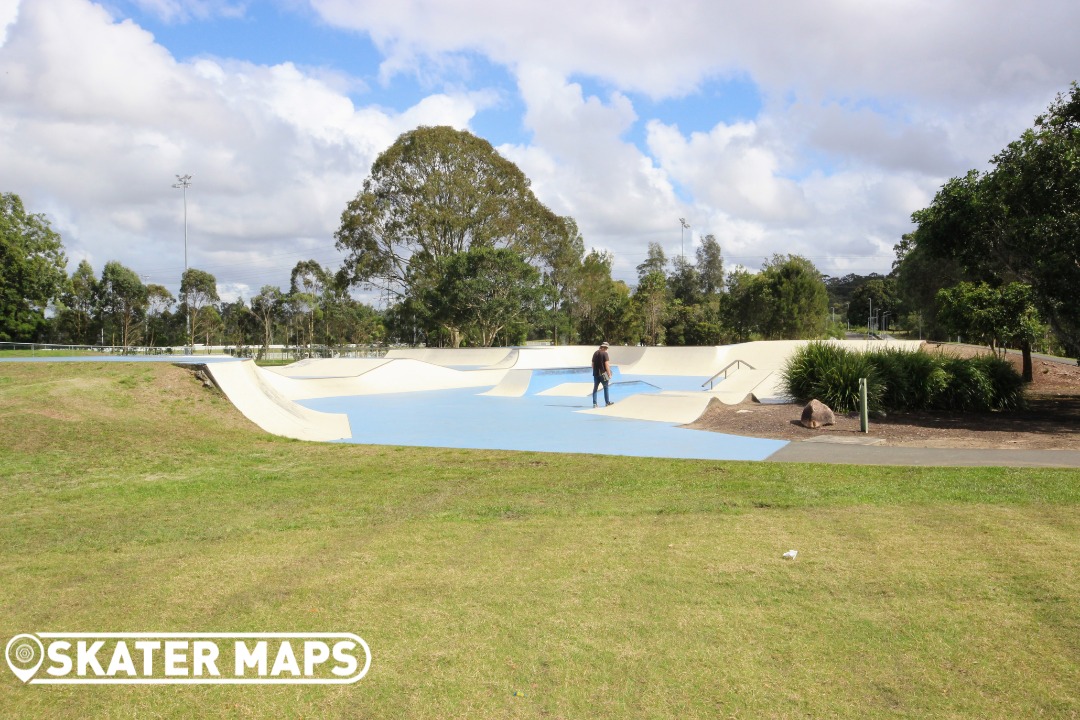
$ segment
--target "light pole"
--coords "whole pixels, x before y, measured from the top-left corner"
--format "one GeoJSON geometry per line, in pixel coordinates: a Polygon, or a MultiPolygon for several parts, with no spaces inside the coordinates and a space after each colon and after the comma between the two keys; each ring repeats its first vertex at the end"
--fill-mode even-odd
{"type": "Polygon", "coordinates": [[[680,237],[680,254],[684,261],[685,260],[684,247],[684,241],[683,239],[685,230],[691,227],[684,218],[679,218],[681,226],[680,237]]]}
{"type": "MultiPolygon", "coordinates": [[[[188,230],[187,213],[186,192],[191,183],[192,176],[189,174],[184,175],[176,175],[178,182],[172,185],[173,188],[182,189],[183,195],[184,219],[184,276],[188,270],[188,230]]],[[[185,302],[186,317],[185,322],[185,333],[187,336],[186,340],[191,341],[191,328],[190,307],[188,302],[185,302]]],[[[190,354],[190,349],[185,347],[185,354],[190,354]]]]}

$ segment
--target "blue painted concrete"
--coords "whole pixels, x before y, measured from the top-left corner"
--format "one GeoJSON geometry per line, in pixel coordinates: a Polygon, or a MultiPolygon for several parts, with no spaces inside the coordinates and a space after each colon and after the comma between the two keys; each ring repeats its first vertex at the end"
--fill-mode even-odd
{"type": "MultiPolygon", "coordinates": [[[[572,372],[534,372],[527,394],[522,397],[481,396],[482,388],[321,399],[300,402],[309,409],[348,415],[353,435],[352,443],[528,451],[721,460],[762,460],[788,444],[784,441],[758,439],[680,428],[676,424],[623,419],[577,412],[591,407],[591,397],[556,397],[535,395],[541,390],[567,382],[589,381],[592,375],[572,372]]],[[[644,391],[652,391],[683,378],[648,376],[648,382],[626,376],[609,387],[614,402],[644,391]]]]}
{"type": "MultiPolygon", "coordinates": [[[[536,393],[569,382],[591,382],[591,369],[534,370],[525,397],[496,397],[480,395],[484,388],[304,400],[300,404],[318,411],[348,414],[355,443],[528,451],[721,460],[763,460],[789,443],[680,428],[675,424],[623,419],[575,412],[592,407],[589,393],[579,397],[540,396],[536,393]]],[[[703,377],[621,375],[617,367],[609,391],[615,403],[635,394],[665,390],[699,390],[703,377]]],[[[227,356],[102,356],[4,358],[0,362],[159,362],[183,363],[231,362],[237,359],[227,356]]],[[[597,393],[602,403],[602,389],[597,393]]]]}

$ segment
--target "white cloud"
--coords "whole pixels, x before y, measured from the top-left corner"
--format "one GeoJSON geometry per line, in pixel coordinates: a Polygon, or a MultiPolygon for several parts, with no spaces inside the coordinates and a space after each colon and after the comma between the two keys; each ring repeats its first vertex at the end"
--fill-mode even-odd
{"type": "Polygon", "coordinates": [[[33,211],[47,212],[73,258],[88,257],[98,270],[106,260],[118,259],[161,284],[176,285],[183,267],[183,205],[180,193],[170,187],[176,174],[193,174],[188,203],[190,265],[212,270],[222,280],[250,279],[250,285],[287,282],[288,267],[307,257],[338,263],[332,235],[345,204],[360,188],[374,158],[402,132],[422,123],[466,127],[478,109],[494,101],[486,92],[432,95],[400,113],[357,106],[336,88],[288,63],[272,66],[205,57],[181,64],[132,21],[115,22],[101,7],[79,0],[24,3],[0,56],[0,162],[7,183],[33,211]]]}
{"type": "Polygon", "coordinates": [[[641,256],[648,241],[671,236],[671,217],[694,215],[696,227],[763,256],[787,250],[813,253],[830,271],[859,264],[886,271],[891,247],[909,227],[908,217],[948,177],[986,164],[991,155],[1019,133],[1080,68],[1080,46],[1072,36],[1080,21],[1080,5],[1062,0],[1020,4],[1004,0],[913,5],[899,0],[860,4],[847,1],[746,3],[687,0],[671,3],[553,0],[546,3],[506,3],[493,0],[403,0],[388,7],[374,0],[312,0],[312,5],[327,23],[368,33],[385,52],[384,77],[417,71],[428,59],[475,52],[512,69],[518,76],[532,142],[503,150],[535,179],[538,193],[561,212],[573,213],[594,243],[641,256]],[[759,87],[764,104],[760,115],[744,123],[715,122],[709,130],[684,133],[673,123],[645,117],[648,144],[640,150],[624,138],[637,113],[627,94],[671,99],[692,94],[706,82],[744,76],[759,87]],[[586,97],[572,79],[581,75],[610,87],[608,97],[586,97]]]}
{"type": "Polygon", "coordinates": [[[1006,0],[918,4],[896,0],[867,3],[839,1],[751,3],[686,0],[664,3],[618,0],[550,0],[544,3],[508,3],[495,0],[400,0],[391,4],[375,0],[310,0],[314,9],[330,24],[367,32],[404,66],[415,56],[473,50],[506,64],[540,65],[565,76],[580,73],[605,79],[620,88],[663,97],[686,93],[711,76],[745,71],[770,92],[781,94],[791,89],[814,96],[886,96],[923,97],[954,108],[1002,93],[1034,100],[1045,87],[1058,87],[1072,79],[1079,53],[1073,36],[1080,21],[1080,6],[1066,1],[1045,1],[1019,4],[1006,0]]]}
{"type": "Polygon", "coordinates": [[[678,205],[668,174],[658,167],[634,145],[620,138],[637,118],[628,98],[616,92],[605,101],[595,96],[586,96],[580,85],[568,82],[546,69],[530,66],[518,70],[519,89],[527,107],[524,123],[533,136],[530,146],[499,148],[531,178],[537,196],[559,214],[575,216],[589,245],[616,252],[616,273],[633,278],[632,267],[642,260],[634,254],[645,249],[641,237],[662,242],[671,237],[663,232],[678,215],[678,205]]]}
{"type": "MultiPolygon", "coordinates": [[[[524,106],[519,122],[527,138],[498,148],[527,172],[539,197],[557,212],[576,217],[588,244],[616,252],[616,275],[630,280],[650,241],[661,242],[671,256],[680,248],[679,216],[693,224],[693,237],[716,234],[726,255],[755,268],[774,251],[807,254],[826,272],[888,270],[892,244],[909,228],[908,218],[947,177],[980,166],[1024,129],[1080,67],[1080,45],[1071,37],[1080,22],[1080,5],[1067,0],[959,2],[915,5],[900,0],[743,3],[704,0],[508,3],[491,0],[310,0],[322,23],[369,35],[385,55],[366,79],[330,62],[310,68],[300,58],[271,65],[205,54],[181,63],[136,23],[86,0],[0,0],[0,162],[5,182],[32,210],[49,213],[72,258],[118,259],[165,285],[182,267],[182,202],[172,183],[177,172],[194,175],[188,198],[191,264],[213,271],[236,293],[287,280],[288,268],[306,256],[337,263],[331,237],[345,204],[359,189],[373,159],[401,133],[423,123],[468,128],[483,111],[524,106]],[[699,89],[732,77],[744,78],[760,92],[761,112],[737,121],[699,89]],[[431,92],[396,108],[360,104],[366,82],[377,74],[392,87],[404,74],[431,92]],[[517,81],[517,96],[508,104],[473,73],[476,58],[503,66],[517,81]],[[695,121],[649,115],[642,97],[697,103],[695,121]]],[[[197,33],[199,20],[243,16],[249,4],[238,0],[138,0],[143,11],[197,33]]]]}
{"type": "Polygon", "coordinates": [[[648,124],[648,144],[652,153],[679,183],[687,187],[698,201],[731,215],[751,220],[766,221],[782,226],[806,220],[807,210],[801,191],[794,182],[782,176],[782,159],[764,131],[756,123],[718,124],[710,133],[693,133],[687,139],[675,127],[654,121],[648,124]]]}
{"type": "Polygon", "coordinates": [[[14,23],[17,17],[19,8],[19,0],[0,0],[0,48],[5,44],[7,36],[7,31],[10,25],[14,23]]]}

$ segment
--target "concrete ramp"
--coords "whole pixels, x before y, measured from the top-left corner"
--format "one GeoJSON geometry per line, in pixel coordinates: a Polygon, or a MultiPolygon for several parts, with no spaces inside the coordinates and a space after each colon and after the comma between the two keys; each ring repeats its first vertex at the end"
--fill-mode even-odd
{"type": "Polygon", "coordinates": [[[269,372],[289,378],[320,378],[357,376],[365,373],[390,361],[385,358],[336,358],[332,359],[310,359],[304,360],[284,366],[263,368],[269,372]]]}
{"type": "Polygon", "coordinates": [[[754,399],[758,402],[764,404],[780,404],[790,402],[790,398],[785,393],[782,386],[782,379],[779,372],[773,372],[752,389],[752,394],[754,399]]]}
{"type": "Polygon", "coordinates": [[[282,395],[292,400],[308,400],[321,398],[420,392],[465,388],[497,386],[508,371],[502,370],[460,370],[409,359],[394,359],[383,363],[360,375],[345,377],[323,377],[314,373],[309,377],[287,377],[275,374],[267,374],[266,382],[282,395]]]}
{"type": "MultiPolygon", "coordinates": [[[[744,366],[729,372],[728,378],[720,381],[707,394],[728,405],[740,404],[749,395],[753,394],[758,387],[777,374],[770,370],[753,369],[744,366]]],[[[771,398],[772,394],[772,383],[769,383],[768,388],[763,388],[762,392],[771,398]]]]}
{"type": "Polygon", "coordinates": [[[375,369],[357,378],[358,389],[356,394],[379,394],[496,386],[506,374],[504,370],[459,370],[409,359],[399,359],[375,369]]]}
{"type": "Polygon", "coordinates": [[[673,393],[643,394],[633,395],[610,406],[596,409],[581,410],[580,413],[601,415],[609,417],[681,424],[687,424],[699,418],[713,397],[707,393],[673,393]]]}
{"type": "Polygon", "coordinates": [[[690,376],[710,376],[723,368],[726,348],[721,347],[651,347],[645,348],[638,361],[622,365],[621,369],[624,374],[690,376]]]}
{"type": "MultiPolygon", "coordinates": [[[[641,360],[648,348],[641,346],[611,346],[608,351],[613,365],[624,367],[628,367],[641,360]]],[[[595,352],[595,347],[591,349],[595,352]]]]}
{"type": "Polygon", "coordinates": [[[388,351],[385,357],[389,359],[410,359],[447,367],[459,366],[490,367],[499,366],[514,350],[503,347],[501,348],[412,348],[394,349],[388,351]]]}
{"type": "Polygon", "coordinates": [[[587,382],[569,382],[560,384],[535,394],[539,396],[570,397],[585,397],[591,395],[593,387],[593,381],[587,382]]]}
{"type": "Polygon", "coordinates": [[[517,348],[517,358],[513,366],[516,369],[550,369],[591,367],[591,357],[597,348],[581,346],[541,346],[517,348]]]}
{"type": "Polygon", "coordinates": [[[479,394],[487,396],[512,397],[520,397],[524,396],[532,380],[532,370],[518,370],[512,369],[507,371],[500,382],[494,387],[487,391],[479,394]]]}
{"type": "Polygon", "coordinates": [[[317,412],[299,405],[279,392],[265,380],[270,374],[255,365],[251,359],[238,362],[210,363],[204,366],[205,370],[244,416],[269,433],[300,440],[323,441],[351,439],[352,435],[347,415],[317,412]]]}

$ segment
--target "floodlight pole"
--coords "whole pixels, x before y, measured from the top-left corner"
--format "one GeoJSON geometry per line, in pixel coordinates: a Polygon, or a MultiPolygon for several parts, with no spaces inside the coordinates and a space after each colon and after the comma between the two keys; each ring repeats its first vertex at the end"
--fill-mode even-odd
{"type": "Polygon", "coordinates": [[[680,255],[685,262],[684,244],[684,240],[683,239],[685,230],[691,227],[684,218],[679,218],[681,226],[680,237],[680,255]]]}
{"type": "MultiPolygon", "coordinates": [[[[188,270],[188,224],[187,213],[186,192],[191,183],[192,176],[189,174],[184,175],[176,175],[178,182],[172,185],[173,188],[182,189],[183,195],[184,219],[184,276],[188,270]]],[[[185,353],[190,355],[191,351],[190,345],[193,340],[191,336],[192,326],[191,328],[190,306],[190,302],[185,302],[186,317],[185,322],[186,325],[185,330],[187,337],[189,347],[185,348],[185,353]]]]}

